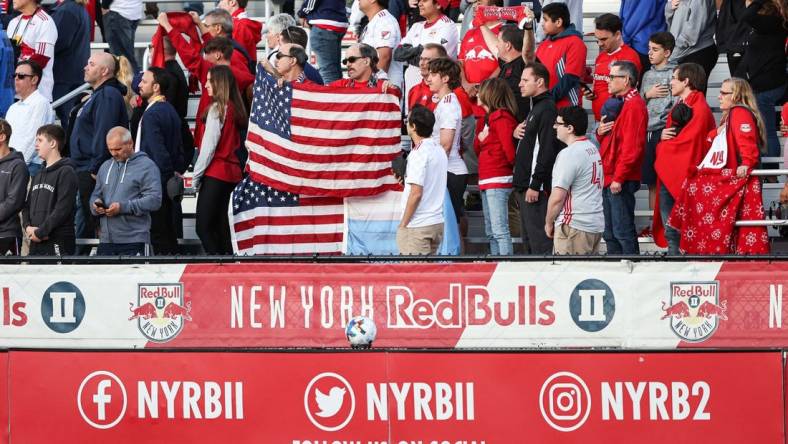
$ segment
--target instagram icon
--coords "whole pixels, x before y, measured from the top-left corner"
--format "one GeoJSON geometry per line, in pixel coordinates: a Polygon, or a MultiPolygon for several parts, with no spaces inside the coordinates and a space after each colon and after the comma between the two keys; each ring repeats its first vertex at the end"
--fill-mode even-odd
{"type": "Polygon", "coordinates": [[[555,429],[564,432],[569,432],[575,430],[584,424],[590,414],[591,400],[589,389],[581,378],[570,372],[557,372],[550,376],[543,384],[540,393],[540,410],[546,422],[555,429]]]}

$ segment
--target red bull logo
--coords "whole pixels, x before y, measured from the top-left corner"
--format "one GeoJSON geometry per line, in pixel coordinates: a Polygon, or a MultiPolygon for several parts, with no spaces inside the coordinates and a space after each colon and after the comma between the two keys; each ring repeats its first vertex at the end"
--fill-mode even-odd
{"type": "Polygon", "coordinates": [[[175,284],[138,284],[138,303],[136,307],[130,302],[130,315],[129,320],[136,320],[141,333],[150,340],[157,342],[166,342],[177,336],[183,328],[184,321],[191,321],[191,301],[184,302],[183,286],[180,282],[175,284]]]}
{"type": "Polygon", "coordinates": [[[727,305],[726,301],[719,301],[719,282],[714,280],[709,282],[671,282],[670,303],[662,301],[662,309],[663,313],[661,320],[669,320],[673,332],[683,340],[691,342],[701,342],[706,340],[716,331],[719,321],[728,319],[726,315],[727,305]]]}

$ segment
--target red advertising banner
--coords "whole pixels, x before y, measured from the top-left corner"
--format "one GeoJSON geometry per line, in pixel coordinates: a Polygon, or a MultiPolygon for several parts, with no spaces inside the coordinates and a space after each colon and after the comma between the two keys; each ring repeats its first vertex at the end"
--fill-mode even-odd
{"type": "Polygon", "coordinates": [[[217,442],[281,444],[370,443],[404,444],[564,442],[713,442],[717,443],[784,442],[783,360],[780,352],[746,353],[404,353],[119,353],[11,352],[10,421],[13,441],[34,444],[65,440],[69,442],[110,442],[114,444],[148,442],[186,443],[217,442]]]}

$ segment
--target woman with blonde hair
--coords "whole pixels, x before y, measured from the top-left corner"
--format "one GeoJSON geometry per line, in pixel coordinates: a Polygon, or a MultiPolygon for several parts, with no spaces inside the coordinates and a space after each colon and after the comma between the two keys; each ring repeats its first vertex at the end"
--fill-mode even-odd
{"type": "Polygon", "coordinates": [[[209,69],[207,76],[206,93],[211,97],[211,102],[206,111],[200,118],[204,121],[205,129],[194,170],[193,183],[195,188],[199,190],[196,211],[196,230],[206,254],[233,254],[227,209],[233,189],[242,178],[242,163],[236,151],[242,146],[241,131],[247,124],[247,116],[239,90],[232,72],[228,66],[217,65],[209,69]]]}
{"type": "Polygon", "coordinates": [[[479,159],[479,186],[481,193],[486,235],[489,240],[491,255],[512,255],[513,248],[508,221],[508,202],[512,189],[515,149],[513,133],[517,125],[515,117],[517,110],[517,103],[511,90],[504,79],[494,78],[483,81],[478,94],[478,102],[486,112],[484,129],[477,136],[474,147],[479,159]]]}
{"type": "Polygon", "coordinates": [[[768,254],[770,249],[766,227],[736,227],[736,221],[764,220],[761,186],[760,179],[749,174],[759,164],[760,149],[766,141],[763,119],[758,109],[754,93],[748,82],[738,78],[730,78],[722,82],[719,94],[720,104],[723,114],[719,126],[709,133],[707,140],[710,147],[698,167],[697,172],[685,181],[682,194],[673,209],[668,223],[681,232],[680,249],[689,254],[768,254]]]}

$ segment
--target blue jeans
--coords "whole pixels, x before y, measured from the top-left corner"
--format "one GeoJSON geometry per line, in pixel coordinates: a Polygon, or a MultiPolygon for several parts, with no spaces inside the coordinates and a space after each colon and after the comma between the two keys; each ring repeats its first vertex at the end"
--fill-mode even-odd
{"type": "Polygon", "coordinates": [[[318,67],[320,74],[326,84],[342,78],[341,67],[341,43],[343,35],[342,33],[322,29],[313,25],[310,29],[309,45],[317,58],[318,67]]]}
{"type": "Polygon", "coordinates": [[[123,56],[127,58],[131,64],[135,74],[139,72],[140,68],[136,60],[134,47],[135,35],[138,23],[138,20],[128,20],[115,11],[110,11],[103,16],[104,30],[107,34],[105,39],[109,46],[111,53],[118,56],[123,56]]]}
{"type": "Polygon", "coordinates": [[[672,227],[668,226],[667,222],[675,203],[675,199],[668,191],[664,184],[661,184],[659,191],[659,208],[660,214],[665,230],[665,237],[668,243],[668,255],[676,255],[680,254],[679,248],[680,242],[680,232],[672,227]]]}
{"type": "Polygon", "coordinates": [[[492,255],[511,255],[513,252],[513,246],[509,228],[508,215],[508,204],[509,196],[512,192],[512,188],[498,188],[485,190],[481,192],[485,229],[485,233],[490,242],[490,251],[492,255]]]}
{"type": "Polygon", "coordinates": [[[622,185],[621,193],[613,194],[608,187],[603,189],[603,206],[605,222],[605,229],[603,234],[606,244],[608,254],[639,254],[639,248],[636,230],[634,222],[635,194],[640,188],[640,181],[625,181],[622,185]]]}
{"type": "Polygon", "coordinates": [[[764,120],[764,124],[767,135],[767,157],[780,157],[780,147],[777,132],[777,122],[775,108],[777,101],[782,98],[786,86],[784,85],[775,89],[761,92],[755,94],[758,108],[764,120]]]}

